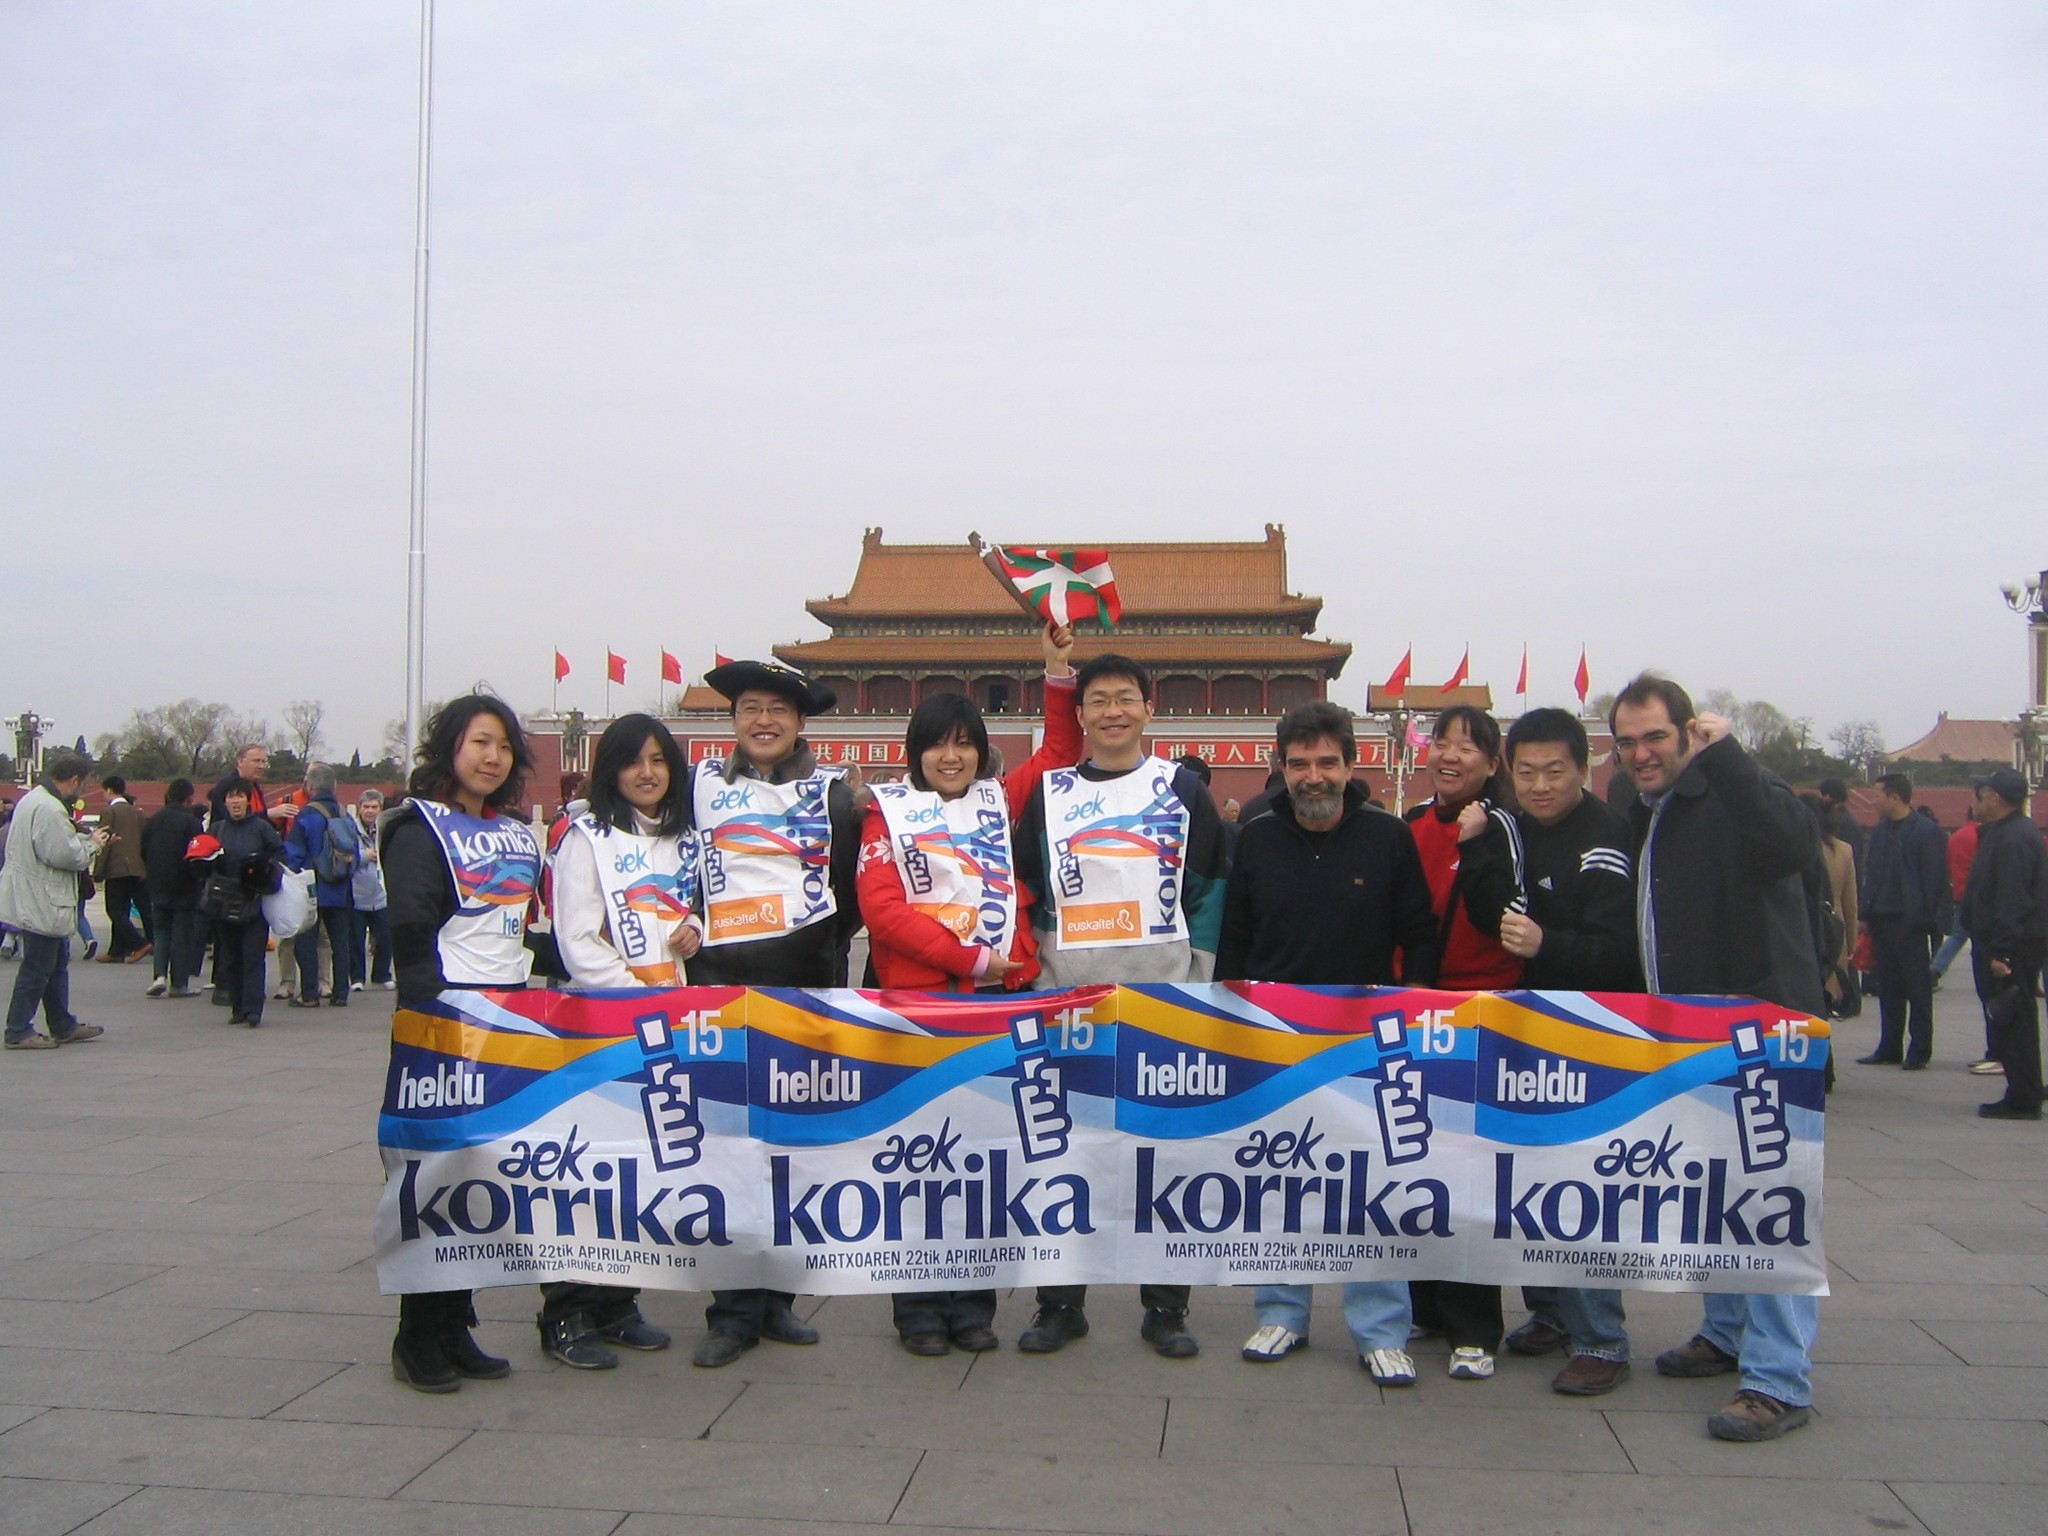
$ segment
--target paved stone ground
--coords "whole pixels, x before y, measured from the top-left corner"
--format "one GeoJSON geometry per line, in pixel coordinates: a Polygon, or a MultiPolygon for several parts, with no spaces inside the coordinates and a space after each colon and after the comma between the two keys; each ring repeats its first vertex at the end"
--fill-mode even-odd
{"type": "MultiPolygon", "coordinates": [[[[1702,1425],[1730,1384],[1657,1379],[1646,1357],[1690,1333],[1698,1303],[1647,1295],[1631,1304],[1644,1373],[1608,1399],[1572,1402],[1546,1390],[1555,1363],[1506,1359],[1491,1384],[1448,1382],[1440,1344],[1420,1344],[1421,1386],[1383,1395],[1363,1377],[1326,1293],[1309,1350],[1269,1367],[1236,1358],[1252,1317],[1243,1291],[1198,1291],[1193,1320],[1208,1349],[1194,1362],[1160,1361],[1137,1341],[1134,1293],[1106,1287],[1090,1306],[1096,1332],[1061,1355],[909,1358],[895,1346],[884,1303],[870,1297],[809,1303],[826,1339],[812,1350],[765,1345],[719,1373],[687,1364],[701,1314],[688,1296],[650,1292],[645,1308],[682,1346],[599,1375],[557,1369],[536,1350],[530,1288],[483,1294],[483,1342],[516,1361],[513,1378],[432,1399],[397,1386],[387,1368],[393,1304],[379,1295],[368,1250],[380,1174],[373,1138],[389,994],[342,1012],[275,1010],[260,1033],[231,1029],[207,1003],[143,1001],[141,968],[86,965],[76,975],[76,1003],[109,1037],[58,1053],[0,1056],[0,1142],[15,1173],[0,1196],[0,1526],[5,1536],[371,1532],[845,1536],[862,1531],[1448,1534],[1930,1531],[1958,1536],[2048,1532],[2048,1138],[2043,1126],[1979,1123],[1970,1112],[1992,1084],[1960,1071],[1981,1038],[1970,998],[1941,995],[1938,1070],[1916,1075],[1846,1064],[1832,1106],[1826,1220],[1835,1296],[1823,1304],[1816,1422],[1785,1442],[1745,1448],[1711,1442],[1702,1425]]],[[[1845,1057],[1868,1051],[1874,1022],[1844,1028],[1845,1057]]],[[[997,1328],[1013,1339],[1029,1308],[1006,1297],[997,1328]]]]}

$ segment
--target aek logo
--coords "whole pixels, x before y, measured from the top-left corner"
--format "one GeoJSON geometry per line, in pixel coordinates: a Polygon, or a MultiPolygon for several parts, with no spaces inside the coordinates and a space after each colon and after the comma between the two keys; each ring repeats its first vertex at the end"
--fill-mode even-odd
{"type": "Polygon", "coordinates": [[[1105,799],[1101,793],[1093,798],[1075,805],[1067,812],[1064,820],[1069,823],[1098,816],[1103,812],[1105,799]]]}
{"type": "Polygon", "coordinates": [[[918,825],[937,821],[942,817],[943,811],[940,805],[935,804],[925,807],[907,807],[903,813],[903,819],[907,824],[918,825]]]}
{"type": "Polygon", "coordinates": [[[648,872],[650,866],[646,851],[642,849],[631,849],[615,855],[614,868],[616,873],[623,874],[648,872]]]}
{"type": "Polygon", "coordinates": [[[710,802],[710,809],[714,811],[751,808],[751,787],[732,787],[716,792],[710,802]]]}

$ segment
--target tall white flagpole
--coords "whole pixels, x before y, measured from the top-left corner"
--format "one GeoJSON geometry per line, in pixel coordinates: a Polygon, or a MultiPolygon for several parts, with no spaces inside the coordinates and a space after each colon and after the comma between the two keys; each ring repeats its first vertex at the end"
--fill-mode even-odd
{"type": "Polygon", "coordinates": [[[421,14],[412,363],[410,511],[407,565],[407,656],[405,722],[406,763],[410,765],[421,737],[425,697],[426,487],[431,101],[434,0],[421,0],[421,14]]]}

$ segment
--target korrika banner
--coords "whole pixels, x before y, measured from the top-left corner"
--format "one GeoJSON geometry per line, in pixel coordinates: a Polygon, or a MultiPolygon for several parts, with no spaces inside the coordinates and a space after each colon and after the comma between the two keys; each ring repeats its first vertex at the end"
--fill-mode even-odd
{"type": "Polygon", "coordinates": [[[1742,998],[1221,984],[1092,988],[1004,996],[721,988],[447,993],[427,1008],[399,1010],[379,1136],[387,1179],[375,1226],[382,1289],[409,1292],[562,1280],[686,1290],[763,1285],[815,1294],[1125,1281],[1233,1284],[1396,1278],[1674,1290],[1826,1294],[1821,1218],[1827,1022],[1742,998]]]}

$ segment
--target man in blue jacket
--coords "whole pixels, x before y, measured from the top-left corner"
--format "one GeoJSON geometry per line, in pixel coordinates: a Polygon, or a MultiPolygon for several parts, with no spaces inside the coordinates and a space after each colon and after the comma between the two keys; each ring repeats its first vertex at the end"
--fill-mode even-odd
{"type": "Polygon", "coordinates": [[[1949,927],[1952,897],[1947,868],[1945,839],[1936,824],[1912,812],[1913,784],[1904,773],[1889,773],[1878,779],[1880,819],[1869,836],[1859,866],[1858,911],[1871,940],[1872,968],[1880,1004],[1881,1034],[1876,1050],[1859,1063],[1901,1065],[1908,1070],[1925,1069],[1932,1054],[1932,1000],[1931,943],[1949,927]]]}
{"type": "MultiPolygon", "coordinates": [[[[351,969],[352,879],[361,858],[360,837],[339,809],[335,773],[330,764],[309,762],[304,782],[309,802],[300,810],[285,841],[285,860],[294,871],[314,870],[318,923],[325,927],[333,954],[331,1006],[344,1007],[349,1002],[351,969]]],[[[300,978],[299,992],[291,1007],[315,1007],[319,1004],[318,933],[311,926],[294,940],[300,978]]]]}

